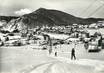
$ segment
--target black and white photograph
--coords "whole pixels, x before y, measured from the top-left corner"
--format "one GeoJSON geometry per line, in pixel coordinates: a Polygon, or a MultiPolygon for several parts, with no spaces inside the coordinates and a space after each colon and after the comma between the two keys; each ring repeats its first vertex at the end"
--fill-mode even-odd
{"type": "Polygon", "coordinates": [[[0,0],[0,73],[104,73],[104,0],[0,0]]]}

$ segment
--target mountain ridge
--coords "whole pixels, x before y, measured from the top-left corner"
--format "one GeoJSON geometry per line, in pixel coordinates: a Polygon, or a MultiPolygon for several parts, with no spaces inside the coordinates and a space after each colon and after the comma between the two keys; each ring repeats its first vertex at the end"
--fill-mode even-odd
{"type": "Polygon", "coordinates": [[[87,25],[98,22],[98,21],[102,21],[103,20],[104,22],[104,19],[100,18],[82,18],[74,16],[70,14],[66,13],[62,11],[50,9],[41,8],[37,9],[37,10],[32,12],[32,13],[22,15],[22,16],[12,19],[7,23],[9,24],[7,24],[10,29],[13,28],[18,29],[22,28],[21,29],[27,28],[25,29],[30,28],[35,28],[37,26],[41,26],[39,27],[44,26],[66,26],[74,24],[82,24],[83,25],[87,24],[87,25]]]}
{"type": "Polygon", "coordinates": [[[27,17],[28,16],[32,17],[30,16],[33,15],[35,16],[35,18],[33,17],[31,18],[36,19],[40,18],[41,20],[41,18],[45,21],[51,23],[52,21],[53,24],[60,25],[68,25],[76,23],[77,24],[87,24],[96,23],[97,21],[104,20],[104,19],[100,18],[84,18],[76,17],[70,14],[57,10],[48,9],[42,8],[40,8],[35,11],[29,14],[23,15],[23,16],[27,17]],[[45,17],[46,20],[44,20],[45,17]]]}
{"type": "Polygon", "coordinates": [[[0,16],[0,21],[6,21],[7,23],[13,19],[17,19],[19,17],[17,16],[0,16]]]}

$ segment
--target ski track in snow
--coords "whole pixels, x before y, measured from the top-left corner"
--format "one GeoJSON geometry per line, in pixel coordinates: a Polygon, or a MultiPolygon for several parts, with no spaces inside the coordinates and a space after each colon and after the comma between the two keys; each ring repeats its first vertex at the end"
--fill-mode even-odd
{"type": "Polygon", "coordinates": [[[95,68],[94,71],[96,72],[100,72],[104,73],[104,61],[94,60],[89,59],[85,59],[73,60],[68,59],[70,58],[57,57],[53,57],[51,58],[55,58],[62,62],[70,64],[75,64],[85,66],[90,66],[95,68]]]}
{"type": "MultiPolygon", "coordinates": [[[[57,57],[49,56],[56,59],[59,61],[48,62],[40,64],[36,66],[32,66],[31,68],[27,68],[21,71],[20,73],[54,73],[52,71],[52,67],[56,65],[56,67],[61,66],[60,65],[61,62],[62,66],[64,66],[63,62],[64,63],[68,64],[67,63],[69,64],[73,64],[83,66],[89,66],[94,67],[94,73],[96,72],[100,73],[98,72],[103,73],[104,73],[104,62],[102,61],[94,60],[86,59],[72,60],[68,59],[70,58],[57,57]],[[59,66],[57,66],[57,65],[58,65],[59,66]]],[[[66,69],[62,69],[64,70],[66,69]]],[[[70,73],[69,71],[68,73],[70,73]]],[[[66,72],[67,71],[65,71],[65,72],[66,72]]],[[[56,71],[56,73],[57,73],[57,72],[56,71]]],[[[62,73],[63,73],[63,72],[62,71],[62,73]]],[[[72,72],[71,71],[71,73],[72,73],[72,72]]]]}
{"type": "MultiPolygon", "coordinates": [[[[55,59],[57,60],[49,62],[42,63],[36,66],[35,64],[34,66],[34,64],[24,68],[24,65],[23,67],[20,71],[20,68],[18,72],[18,70],[16,70],[16,73],[77,73],[79,72],[74,72],[74,71],[70,69],[73,69],[65,64],[67,64],[71,65],[74,64],[74,66],[73,67],[77,65],[79,65],[80,68],[80,66],[84,67],[86,67],[82,69],[84,69],[87,67],[85,66],[89,67],[93,67],[94,68],[92,73],[104,73],[104,61],[98,60],[88,59],[84,59],[70,60],[70,58],[60,57],[56,57],[52,55],[49,55],[47,56],[55,59]],[[69,67],[69,71],[68,68],[67,67],[69,67]],[[65,70],[64,68],[65,66],[65,70]]],[[[38,52],[38,56],[39,55],[41,54],[39,53],[43,53],[39,51],[39,52],[37,51],[35,49],[35,52],[31,52],[33,53],[30,52],[34,50],[30,50],[27,51],[26,49],[22,49],[23,51],[27,52],[25,54],[30,56],[28,58],[33,54],[36,52],[36,54],[38,52]],[[27,54],[28,51],[30,53],[27,54]]],[[[2,62],[1,63],[5,61],[10,60],[10,62],[13,62],[11,60],[15,60],[15,57],[11,57],[12,54],[11,53],[9,57],[5,57],[1,60],[2,62]]],[[[22,54],[25,52],[20,52],[21,50],[20,48],[19,50],[18,48],[17,53],[19,51],[19,55],[18,53],[15,54],[15,56],[23,56],[24,58],[24,54],[22,54]]],[[[37,57],[37,54],[33,56],[37,57]]],[[[43,55],[46,56],[46,55],[47,54],[43,55]]],[[[68,51],[67,53],[69,53],[68,51]]],[[[81,73],[83,73],[82,71],[81,73]]],[[[87,71],[86,73],[88,73],[87,71]]],[[[14,50],[13,51],[14,53],[14,50]]]]}
{"type": "Polygon", "coordinates": [[[40,64],[36,66],[29,67],[20,71],[19,73],[39,73],[34,71],[35,70],[41,67],[46,66],[49,68],[45,68],[47,69],[43,72],[46,73],[47,73],[47,70],[48,72],[53,65],[54,64],[60,61],[54,61],[52,62],[48,62],[40,64]]]}

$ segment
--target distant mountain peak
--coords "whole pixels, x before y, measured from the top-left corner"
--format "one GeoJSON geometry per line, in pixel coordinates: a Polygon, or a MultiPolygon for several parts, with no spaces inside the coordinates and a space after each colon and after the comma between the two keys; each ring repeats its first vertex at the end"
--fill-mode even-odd
{"type": "Polygon", "coordinates": [[[39,7],[41,8],[37,9],[38,10],[48,10],[45,8],[39,7]]]}
{"type": "Polygon", "coordinates": [[[33,13],[42,12],[48,10],[45,8],[40,8],[38,9],[31,13],[33,13]]]}

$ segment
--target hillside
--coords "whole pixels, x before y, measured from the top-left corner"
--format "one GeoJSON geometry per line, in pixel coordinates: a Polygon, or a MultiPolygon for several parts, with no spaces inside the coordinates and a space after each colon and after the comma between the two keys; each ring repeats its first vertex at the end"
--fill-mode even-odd
{"type": "Polygon", "coordinates": [[[104,19],[96,18],[85,18],[87,19],[76,17],[74,16],[64,12],[56,10],[53,10],[49,9],[51,10],[47,9],[41,8],[29,14],[24,15],[20,18],[22,18],[22,22],[28,24],[30,25],[28,26],[32,26],[39,25],[39,26],[46,25],[46,24],[50,26],[57,25],[70,25],[75,23],[78,24],[90,24],[96,22],[100,20],[104,20],[104,19]]]}
{"type": "Polygon", "coordinates": [[[11,21],[13,19],[17,19],[19,17],[13,16],[0,16],[0,21],[4,21],[3,20],[7,22],[11,21]]]}
{"type": "Polygon", "coordinates": [[[8,24],[9,28],[12,29],[10,28],[24,29],[24,27],[33,28],[37,26],[41,26],[46,25],[44,26],[48,25],[46,26],[52,26],[57,25],[58,26],[63,25],[63,26],[75,24],[89,24],[94,23],[98,21],[104,20],[104,19],[98,18],[85,18],[87,19],[76,17],[67,13],[61,11],[48,9],[42,8],[40,8],[35,11],[31,13],[27,14],[24,15],[19,17],[19,18],[11,20],[8,24]]]}

